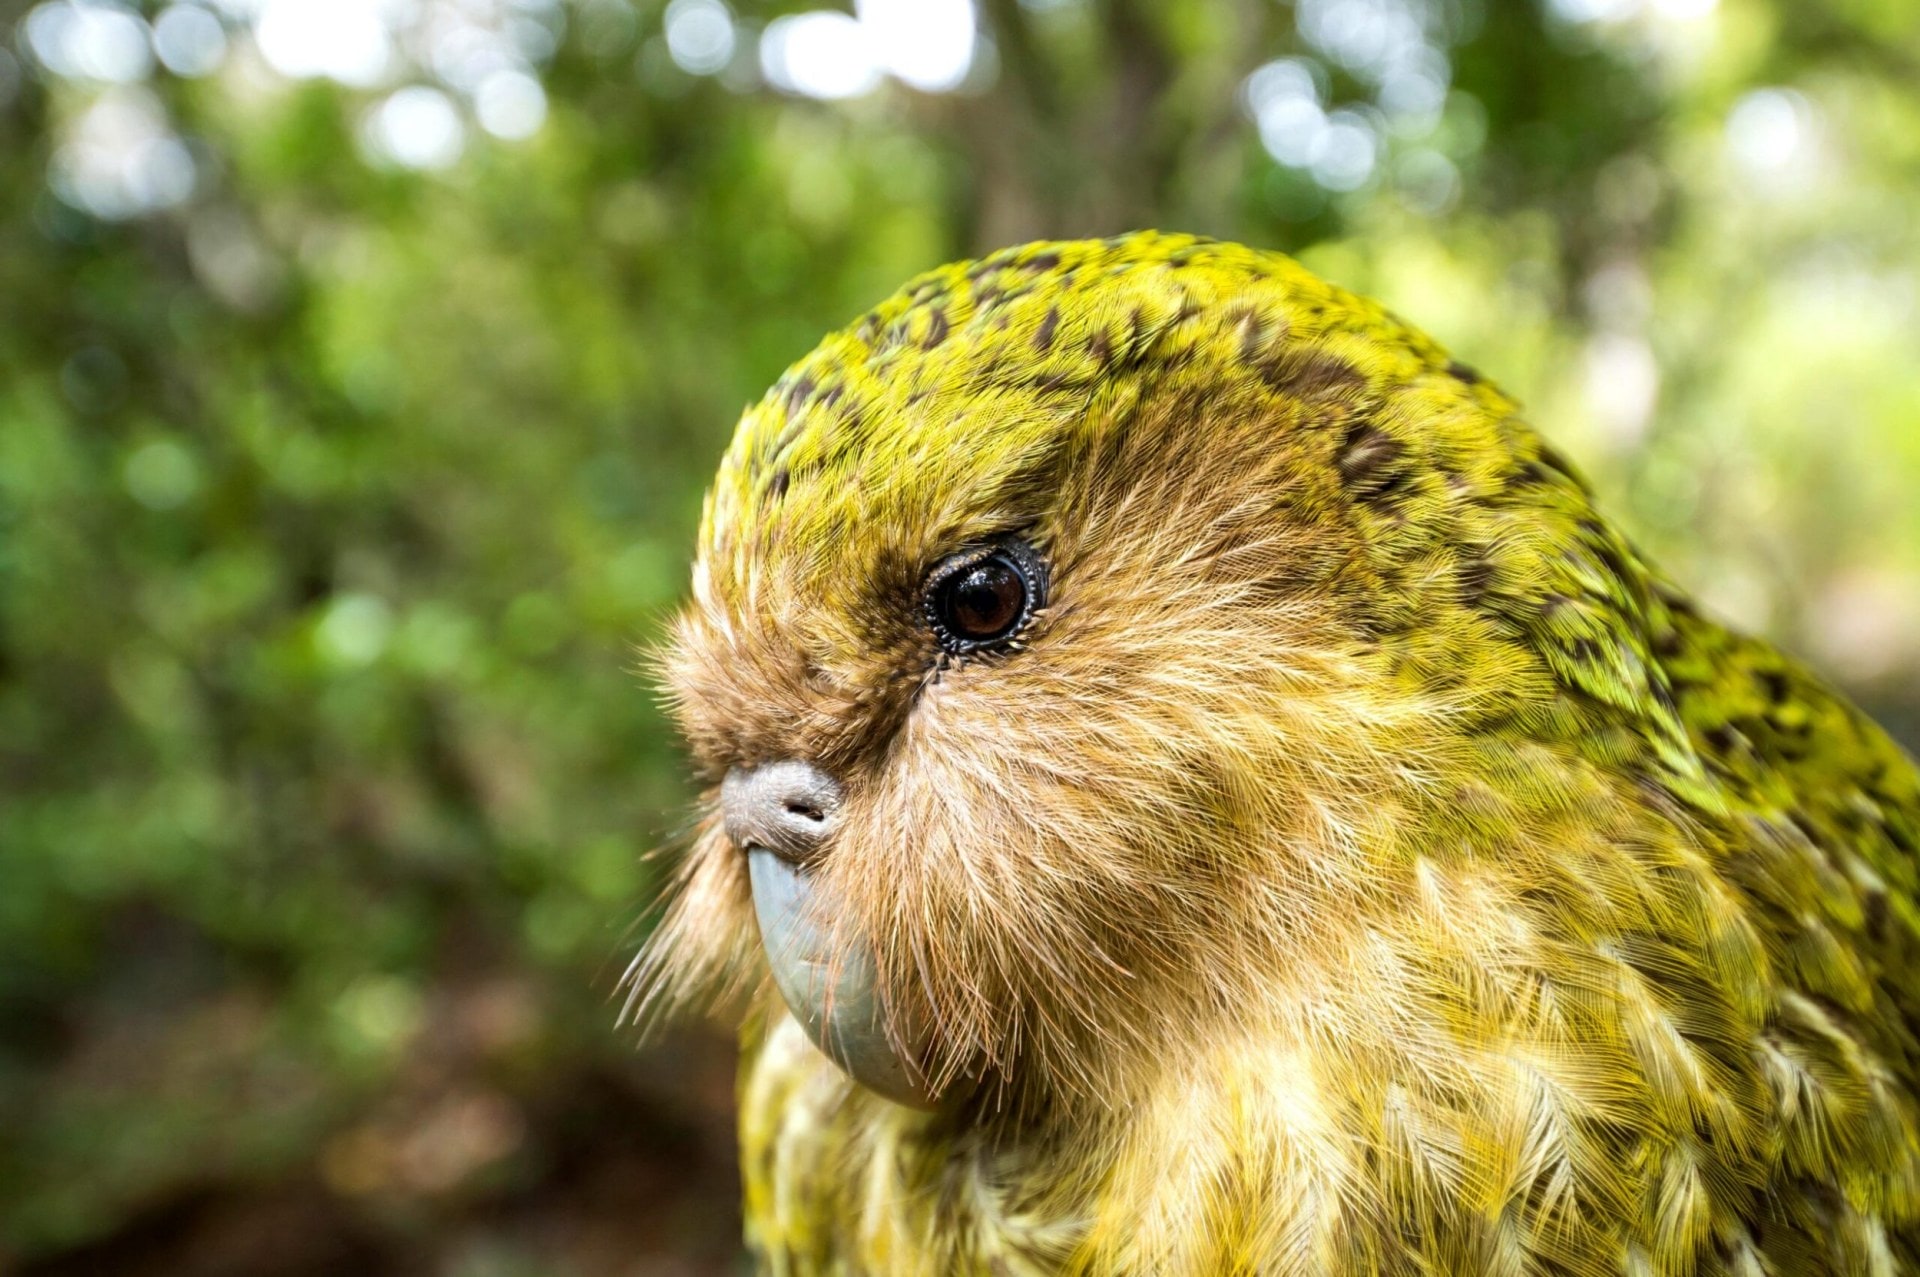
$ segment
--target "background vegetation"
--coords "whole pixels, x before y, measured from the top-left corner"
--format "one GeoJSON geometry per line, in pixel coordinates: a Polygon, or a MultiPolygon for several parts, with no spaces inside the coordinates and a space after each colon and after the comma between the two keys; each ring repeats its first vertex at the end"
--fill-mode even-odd
{"type": "Polygon", "coordinates": [[[817,338],[923,267],[1007,242],[1159,224],[1277,246],[1402,310],[1524,398],[1653,553],[1716,608],[1803,651],[1900,727],[1920,716],[1920,86],[1920,18],[1905,0],[963,0],[874,0],[831,17],[796,5],[650,0],[0,0],[0,1270],[31,1274],[669,1274],[736,1270],[728,1045],[710,1028],[638,1051],[611,998],[659,870],[642,853],[673,834],[686,794],[674,744],[634,667],[681,591],[702,486],[741,406],[817,338]]]}

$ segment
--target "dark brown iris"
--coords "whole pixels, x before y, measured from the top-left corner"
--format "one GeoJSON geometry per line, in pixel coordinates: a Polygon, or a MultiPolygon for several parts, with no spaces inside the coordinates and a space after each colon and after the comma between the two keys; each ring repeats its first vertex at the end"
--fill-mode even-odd
{"type": "Polygon", "coordinates": [[[963,572],[948,588],[945,600],[946,620],[955,634],[973,641],[990,641],[1007,633],[1020,617],[1025,605],[1025,586],[1016,569],[1007,563],[990,559],[963,572]]]}
{"type": "Polygon", "coordinates": [[[952,558],[935,570],[929,581],[927,608],[931,626],[943,647],[956,655],[1007,641],[1022,627],[1038,604],[1036,596],[1045,575],[1026,546],[1007,545],[952,558]]]}

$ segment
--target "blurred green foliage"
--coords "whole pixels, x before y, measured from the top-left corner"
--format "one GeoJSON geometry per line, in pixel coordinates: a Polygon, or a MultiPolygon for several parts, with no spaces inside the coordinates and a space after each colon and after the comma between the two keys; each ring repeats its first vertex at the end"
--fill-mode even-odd
{"type": "Polygon", "coordinates": [[[1528,402],[1669,570],[1723,612],[1805,651],[1899,725],[1920,714],[1920,227],[1920,27],[1907,0],[981,0],[970,73],[947,92],[887,83],[840,101],[781,90],[764,46],[798,5],[432,0],[377,9],[394,37],[385,68],[361,87],[280,73],[248,35],[277,3],[211,3],[226,54],[64,67],[50,10],[137,12],[99,0],[0,4],[0,771],[0,1264],[31,1272],[727,1272],[736,1261],[724,1051],[696,1035],[641,1053],[615,1025],[617,982],[689,796],[670,733],[637,670],[681,592],[702,486],[740,408],[817,338],[923,267],[1010,241],[1162,225],[1280,247],[1404,312],[1528,402]],[[431,43],[453,12],[512,31],[543,110],[482,131],[487,97],[431,43]],[[379,131],[405,85],[427,88],[429,155],[379,131]],[[684,26],[696,8],[732,24],[713,66],[684,26]],[[1367,53],[1372,20],[1400,33],[1401,64],[1367,53]]]}

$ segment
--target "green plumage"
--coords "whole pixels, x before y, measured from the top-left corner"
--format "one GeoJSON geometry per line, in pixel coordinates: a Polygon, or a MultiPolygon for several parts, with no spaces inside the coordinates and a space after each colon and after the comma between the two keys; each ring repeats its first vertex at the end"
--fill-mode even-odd
{"type": "MultiPolygon", "coordinates": [[[[819,761],[847,781],[853,812],[818,871],[846,902],[841,923],[877,955],[881,993],[932,1025],[930,1067],[974,1083],[929,1115],[869,1095],[813,1050],[765,993],[750,1025],[742,1123],[751,1235],[772,1272],[1861,1275],[1920,1273],[1920,882],[1920,774],[1873,723],[1772,646],[1728,632],[1645,565],[1501,392],[1390,315],[1275,256],[1189,238],[1149,235],[1017,249],[925,275],[801,362],[745,418],[710,499],[699,573],[672,670],[683,726],[712,771],[787,756],[819,761]],[[1030,636],[996,659],[946,662],[923,631],[913,592],[940,556],[1014,532],[1033,539],[1058,586],[1030,636]]],[[[738,852],[714,831],[697,846],[651,972],[688,989],[761,980],[738,852]]]]}

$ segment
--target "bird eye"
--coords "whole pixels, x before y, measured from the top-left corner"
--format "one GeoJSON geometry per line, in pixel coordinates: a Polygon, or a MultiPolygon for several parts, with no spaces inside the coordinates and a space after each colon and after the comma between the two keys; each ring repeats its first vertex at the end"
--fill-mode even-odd
{"type": "Polygon", "coordinates": [[[1007,642],[1021,629],[1040,604],[1045,582],[1043,568],[1030,550],[1016,542],[958,554],[938,565],[929,576],[925,602],[928,622],[941,646],[952,654],[963,654],[1007,642]]]}

